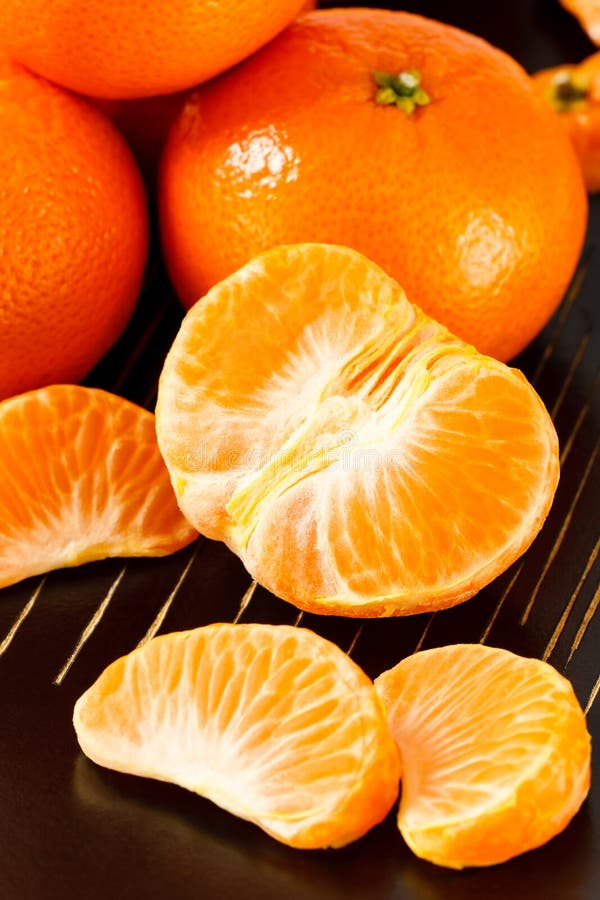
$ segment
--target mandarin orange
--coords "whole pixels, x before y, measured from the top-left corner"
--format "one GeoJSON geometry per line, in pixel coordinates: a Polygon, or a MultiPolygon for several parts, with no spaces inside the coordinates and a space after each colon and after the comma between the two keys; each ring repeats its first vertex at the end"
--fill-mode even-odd
{"type": "Polygon", "coordinates": [[[2,0],[0,15],[0,48],[32,70],[64,86],[91,96],[119,98],[142,97],[179,91],[212,77],[246,57],[272,38],[298,14],[303,5],[302,0],[224,0],[99,0],[51,0],[2,0]]]}
{"type": "Polygon", "coordinates": [[[558,115],[561,124],[571,140],[580,163],[588,191],[593,192],[600,190],[600,51],[593,54],[578,64],[560,66],[542,70],[533,75],[534,86],[545,98],[558,115]]]}
{"type": "Polygon", "coordinates": [[[33,575],[110,556],[164,555],[185,546],[198,536],[179,512],[155,438],[154,415],[122,398],[101,390],[69,385],[52,385],[0,402],[0,587],[33,575]]]}
{"type": "Polygon", "coordinates": [[[403,781],[398,826],[414,853],[439,865],[455,868],[496,864],[542,844],[563,830],[585,800],[590,784],[590,740],[584,715],[569,682],[547,663],[483,645],[454,645],[416,653],[376,679],[376,686],[387,709],[388,720],[402,757],[403,781]]]}
{"type": "Polygon", "coordinates": [[[170,272],[181,299],[188,307],[213,285],[259,252],[281,243],[320,241],[352,246],[377,262],[402,284],[413,302],[483,352],[505,360],[517,354],[545,324],[562,297],[579,257],[586,224],[586,197],[576,157],[560,127],[522,69],[508,56],[472,35],[415,15],[381,10],[340,9],[309,12],[257,54],[226,75],[199,89],[188,102],[171,132],[162,166],[161,211],[163,241],[170,272]]]}
{"type": "Polygon", "coordinates": [[[118,338],[131,315],[141,284],[147,249],[147,219],[144,189],[131,153],[113,125],[87,103],[14,65],[0,62],[0,169],[3,173],[0,194],[0,325],[2,336],[0,359],[0,398],[54,382],[80,380],[118,338]]]}
{"type": "MultiPolygon", "coordinates": [[[[172,125],[188,97],[189,91],[180,92],[127,100],[90,98],[93,104],[111,118],[126,139],[149,185],[153,190],[159,161],[169,132],[172,125]]],[[[306,0],[300,12],[314,9],[316,5],[315,0],[306,0]]]]}
{"type": "Polygon", "coordinates": [[[158,438],[182,512],[201,533],[224,541],[237,553],[253,576],[279,596],[306,610],[358,616],[396,615],[446,607],[467,599],[507,567],[529,546],[546,517],[558,480],[557,435],[542,402],[521,373],[475,351],[409,302],[400,287],[376,265],[349,248],[311,244],[277,248],[260,256],[214,288],[189,311],[168,354],[160,379],[156,413],[158,438]]]}
{"type": "Polygon", "coordinates": [[[600,45],[600,0],[561,0],[562,5],[578,19],[582,27],[587,33],[593,42],[600,45]]]}
{"type": "Polygon", "coordinates": [[[172,782],[206,797],[231,812],[253,822],[280,841],[297,848],[338,847],[356,839],[385,817],[397,797],[400,772],[399,758],[372,682],[337,646],[306,629],[285,626],[217,624],[194,630],[157,637],[108,667],[75,705],[74,723],[81,748],[94,762],[120,771],[172,782]]]}

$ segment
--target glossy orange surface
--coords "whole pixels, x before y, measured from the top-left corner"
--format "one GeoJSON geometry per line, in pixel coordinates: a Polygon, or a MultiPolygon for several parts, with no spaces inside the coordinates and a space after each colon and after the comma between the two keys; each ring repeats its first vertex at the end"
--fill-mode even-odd
{"type": "Polygon", "coordinates": [[[187,103],[170,137],[162,167],[161,226],[167,262],[178,293],[187,307],[256,253],[282,243],[314,241],[344,244],[366,254],[400,282],[413,301],[483,353],[505,360],[514,356],[537,334],[561,300],[580,254],[586,220],[586,198],[576,158],[557,122],[534,91],[524,71],[507,56],[474,36],[420,17],[384,10],[324,10],[308,14],[238,68],[199,90],[187,103]],[[395,106],[378,104],[374,71],[394,73],[416,69],[431,101],[409,115],[395,106]]]}

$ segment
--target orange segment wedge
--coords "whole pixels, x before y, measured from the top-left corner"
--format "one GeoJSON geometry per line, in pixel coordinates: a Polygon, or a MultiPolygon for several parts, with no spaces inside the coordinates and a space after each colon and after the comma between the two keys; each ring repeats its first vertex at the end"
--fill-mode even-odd
{"type": "Polygon", "coordinates": [[[199,532],[228,543],[257,580],[281,597],[311,611],[362,616],[401,614],[446,607],[468,598],[507,567],[529,546],[547,515],[558,479],[558,451],[555,430],[541,401],[521,373],[475,351],[409,302],[400,287],[371,261],[349,249],[327,245],[309,244],[276,248],[259,257],[211,290],[188,314],[166,360],[160,382],[157,410],[157,436],[182,510],[199,532]]]}
{"type": "Polygon", "coordinates": [[[158,637],[110,665],[75,705],[74,723],[81,749],[95,762],[119,771],[169,781],[203,795],[225,809],[256,824],[282,842],[298,848],[337,847],[354,840],[384,818],[398,796],[399,757],[372,682],[338,647],[308,630],[284,626],[219,624],[158,637]]]}
{"type": "Polygon", "coordinates": [[[590,785],[590,740],[584,716],[569,682],[547,663],[483,645],[454,645],[416,653],[381,675],[374,682],[386,708],[390,727],[400,749],[404,778],[397,826],[415,854],[439,865],[455,868],[496,864],[548,841],[565,827],[582,804],[590,785]]]}
{"type": "Polygon", "coordinates": [[[153,415],[123,398],[101,390],[69,385],[55,385],[26,393],[0,402],[0,586],[11,584],[29,576],[110,556],[165,555],[182,547],[198,536],[179,511],[156,441],[153,415]]]}

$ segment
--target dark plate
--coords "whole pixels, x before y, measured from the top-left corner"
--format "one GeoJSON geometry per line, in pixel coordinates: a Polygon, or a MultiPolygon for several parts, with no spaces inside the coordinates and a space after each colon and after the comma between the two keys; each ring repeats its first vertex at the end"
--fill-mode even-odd
{"type": "MultiPolygon", "coordinates": [[[[595,780],[590,798],[567,830],[545,847],[493,869],[451,873],[415,859],[403,844],[391,816],[364,838],[343,850],[311,853],[290,850],[200,798],[177,788],[100,770],[80,755],[71,724],[73,702],[111,660],[132,649],[149,630],[169,631],[240,617],[245,621],[296,622],[297,611],[259,588],[244,608],[240,607],[250,580],[239,562],[221,545],[203,539],[170,558],[138,561],[114,560],[48,575],[1,591],[0,616],[0,897],[15,900],[34,898],[278,898],[361,898],[440,900],[600,897],[600,788],[595,780]]],[[[600,201],[593,200],[587,246],[574,285],[552,322],[517,362],[534,383],[554,416],[562,447],[562,476],[555,502],[542,533],[524,558],[471,601],[448,612],[399,620],[365,622],[303,615],[301,622],[334,640],[373,676],[415,649],[457,641],[480,641],[548,659],[572,680],[595,735],[600,737],[600,700],[594,701],[600,684],[599,489],[599,395],[600,323],[596,308],[600,289],[600,201]]],[[[593,50],[576,23],[554,2],[434,2],[408,3],[404,6],[475,31],[512,53],[528,70],[582,57],[593,50]]],[[[145,292],[129,332],[89,380],[152,408],[162,360],[182,316],[157,261],[150,268],[145,292]]]]}

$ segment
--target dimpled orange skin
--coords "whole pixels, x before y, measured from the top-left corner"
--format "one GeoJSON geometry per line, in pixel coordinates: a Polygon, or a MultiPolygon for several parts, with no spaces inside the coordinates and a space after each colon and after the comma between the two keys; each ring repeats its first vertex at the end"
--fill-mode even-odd
{"type": "Polygon", "coordinates": [[[534,85],[556,111],[560,122],[571,140],[581,165],[587,189],[591,194],[600,191],[600,50],[576,65],[564,65],[539,71],[533,77],[534,85]],[[565,81],[586,94],[583,98],[562,102],[557,95],[557,86],[565,81]]]}
{"type": "MultiPolygon", "coordinates": [[[[149,189],[154,191],[160,158],[171,126],[180,112],[189,94],[187,90],[180,92],[128,100],[89,98],[92,103],[113,121],[128,143],[137,161],[149,189]]],[[[315,0],[306,0],[300,12],[314,9],[316,5],[315,0]]]]}
{"type": "Polygon", "coordinates": [[[132,313],[141,285],[147,250],[147,215],[143,185],[129,149],[112,124],[83,101],[16,66],[0,62],[0,165],[2,180],[0,191],[0,398],[59,381],[79,381],[118,338],[132,313]]]}
{"type": "Polygon", "coordinates": [[[32,70],[62,85],[91,96],[121,98],[149,96],[178,91],[210,78],[249,55],[273,37],[300,12],[302,0],[187,0],[74,0],[2,0],[0,15],[0,49],[32,70]]]}
{"type": "Polygon", "coordinates": [[[186,104],[171,133],[162,163],[161,210],[163,242],[173,282],[186,307],[258,252],[278,244],[314,241],[347,245],[367,255],[398,280],[411,300],[481,351],[506,361],[520,351],[542,328],[562,298],[578,260],[586,227],[587,203],[579,167],[569,142],[525,72],[509,57],[474,36],[418,16],[390,11],[348,9],[310,12],[234,71],[199,89],[186,104]],[[374,70],[395,73],[417,68],[431,101],[411,114],[375,102],[374,70]]]}

